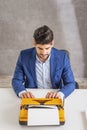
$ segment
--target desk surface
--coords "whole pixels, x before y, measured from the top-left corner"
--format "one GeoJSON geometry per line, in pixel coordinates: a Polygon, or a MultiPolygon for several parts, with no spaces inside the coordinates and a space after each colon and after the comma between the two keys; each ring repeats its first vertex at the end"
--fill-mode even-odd
{"type": "MultiPolygon", "coordinates": [[[[0,130],[2,127],[2,130],[46,130],[44,129],[53,130],[85,130],[87,129],[87,119],[85,115],[85,109],[87,109],[87,92],[86,88],[84,91],[83,89],[75,90],[69,97],[65,99],[65,119],[66,121],[64,125],[62,126],[46,126],[40,127],[42,126],[36,127],[31,127],[23,126],[19,125],[19,115],[20,105],[21,99],[17,97],[13,91],[13,89],[9,88],[0,88],[0,130]]],[[[37,97],[44,97],[46,93],[49,90],[43,89],[31,89],[31,90],[35,95],[37,97]]]]}

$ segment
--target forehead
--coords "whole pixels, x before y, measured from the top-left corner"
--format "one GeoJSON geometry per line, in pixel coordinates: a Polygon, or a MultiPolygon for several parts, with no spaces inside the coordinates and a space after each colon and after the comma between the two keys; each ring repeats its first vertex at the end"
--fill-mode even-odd
{"type": "Polygon", "coordinates": [[[53,45],[49,44],[43,44],[45,45],[41,44],[36,44],[36,47],[46,49],[44,48],[49,48],[53,45]]]}

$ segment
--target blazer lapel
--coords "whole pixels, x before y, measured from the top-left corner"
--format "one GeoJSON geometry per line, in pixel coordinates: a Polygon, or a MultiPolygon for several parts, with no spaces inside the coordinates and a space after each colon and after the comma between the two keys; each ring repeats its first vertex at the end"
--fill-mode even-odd
{"type": "MultiPolygon", "coordinates": [[[[60,65],[62,65],[61,60],[61,59],[60,55],[61,57],[60,53],[56,53],[55,49],[53,48],[51,52],[50,66],[50,72],[51,80],[53,88],[56,88],[55,79],[56,73],[57,75],[58,76],[59,73],[60,75],[60,71],[62,66],[60,65]]],[[[56,77],[58,78],[60,77],[58,77],[56,77]]],[[[57,50],[57,52],[58,52],[58,51],[57,50]]],[[[58,80],[59,80],[60,79],[58,79],[58,80]]]]}
{"type": "Polygon", "coordinates": [[[37,86],[36,77],[36,71],[35,67],[36,57],[36,50],[34,50],[31,56],[31,58],[29,64],[30,69],[33,80],[36,86],[35,87],[37,86]]]}
{"type": "Polygon", "coordinates": [[[57,65],[56,56],[55,58],[54,50],[52,48],[51,52],[50,65],[50,73],[52,85],[54,87],[55,86],[54,81],[55,74],[57,65]]]}

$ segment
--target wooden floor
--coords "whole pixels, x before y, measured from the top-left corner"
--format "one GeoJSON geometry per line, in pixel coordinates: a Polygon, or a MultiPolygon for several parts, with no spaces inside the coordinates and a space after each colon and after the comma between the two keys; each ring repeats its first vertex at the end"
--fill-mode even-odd
{"type": "Polygon", "coordinates": [[[0,76],[0,87],[11,87],[12,76],[0,76]]]}
{"type": "MultiPolygon", "coordinates": [[[[4,76],[0,76],[0,87],[3,87],[1,88],[6,87],[11,87],[12,76],[6,76],[2,75],[4,76]]],[[[87,89],[87,78],[76,78],[75,80],[78,82],[80,90],[81,89],[87,89]]]]}

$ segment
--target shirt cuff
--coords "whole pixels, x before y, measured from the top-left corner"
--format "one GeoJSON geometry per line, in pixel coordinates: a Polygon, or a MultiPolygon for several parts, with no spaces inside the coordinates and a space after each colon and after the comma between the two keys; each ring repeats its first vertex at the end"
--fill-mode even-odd
{"type": "Polygon", "coordinates": [[[61,92],[59,90],[58,94],[62,100],[63,104],[64,103],[64,99],[65,95],[61,92]]]}

